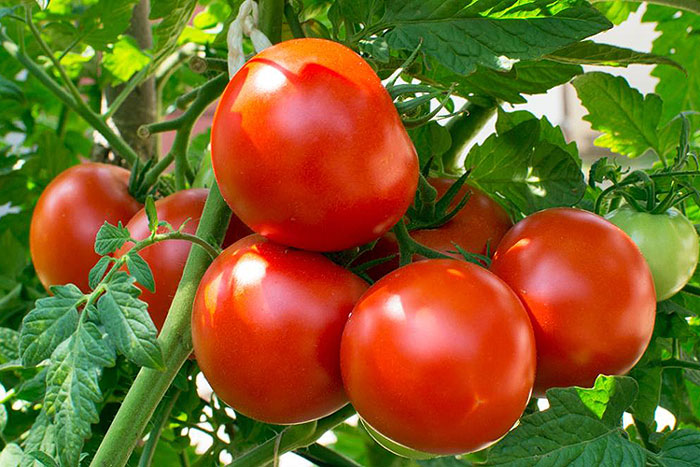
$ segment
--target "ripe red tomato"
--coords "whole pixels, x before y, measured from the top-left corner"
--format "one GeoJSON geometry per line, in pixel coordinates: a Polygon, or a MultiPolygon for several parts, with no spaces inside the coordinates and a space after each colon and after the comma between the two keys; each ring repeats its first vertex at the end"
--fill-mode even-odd
{"type": "MultiPolygon", "coordinates": [[[[140,299],[148,304],[149,313],[156,327],[160,330],[164,322],[183,273],[184,268],[192,243],[185,240],[167,240],[144,248],[139,253],[152,269],[155,285],[155,292],[151,292],[137,283],[142,292],[140,299]]],[[[208,193],[208,189],[199,188],[180,191],[155,202],[158,219],[169,223],[176,230],[189,218],[183,229],[184,233],[195,234],[208,193]]],[[[125,225],[135,240],[143,240],[150,235],[147,216],[143,208],[125,225]]],[[[239,220],[233,215],[223,245],[227,246],[252,232],[239,220]]],[[[114,254],[119,258],[134,246],[130,241],[114,254]]],[[[167,232],[167,227],[160,227],[159,232],[167,232]]]]}
{"type": "Polygon", "coordinates": [[[339,360],[340,341],[344,325],[353,306],[368,285],[361,279],[317,253],[301,251],[274,243],[258,235],[252,235],[237,242],[222,253],[207,270],[199,286],[193,307],[192,334],[196,359],[203,373],[220,399],[243,414],[268,423],[283,424],[301,423],[322,417],[338,409],[347,402],[340,375],[339,360]]]}
{"type": "Polygon", "coordinates": [[[519,222],[504,237],[495,253],[491,269],[516,292],[527,308],[534,328],[538,357],[535,393],[542,394],[547,388],[577,385],[591,387],[598,374],[624,374],[639,360],[649,343],[654,325],[656,300],[652,277],[643,256],[630,237],[617,227],[599,216],[585,211],[567,208],[556,208],[538,212],[519,222]]]}
{"type": "Polygon", "coordinates": [[[230,81],[219,103],[212,126],[212,159],[215,175],[223,196],[236,214],[256,232],[283,244],[314,251],[334,251],[360,245],[377,238],[390,229],[402,216],[412,201],[417,186],[418,162],[415,150],[393,105],[391,98],[370,66],[352,50],[335,42],[319,39],[297,39],[283,42],[267,49],[252,58],[230,81]]]}
{"type": "Polygon", "coordinates": [[[474,264],[450,259],[418,261],[396,270],[372,286],[357,303],[346,326],[341,343],[341,369],[346,391],[358,414],[378,432],[405,447],[435,454],[448,455],[481,449],[496,441],[512,427],[526,407],[534,380],[536,359],[533,332],[526,312],[518,298],[497,276],[474,264]]]}
{"type": "MultiPolygon", "coordinates": [[[[438,228],[411,231],[411,236],[417,241],[433,249],[441,251],[458,259],[463,259],[459,253],[451,253],[457,250],[452,242],[456,243],[466,251],[477,254],[486,254],[487,248],[492,254],[504,234],[513,226],[507,213],[500,205],[479,189],[464,185],[451,203],[450,209],[455,207],[468,191],[471,194],[466,204],[450,221],[438,228]]],[[[394,233],[386,233],[377,243],[373,249],[362,257],[359,263],[398,254],[398,246],[394,233]]],[[[397,258],[369,269],[368,273],[372,279],[377,280],[400,266],[397,258]]],[[[446,193],[455,180],[446,178],[430,178],[429,183],[438,191],[438,199],[446,193]]]]}
{"type": "Polygon", "coordinates": [[[39,279],[47,289],[51,285],[70,283],[77,285],[83,292],[89,291],[88,276],[90,270],[101,257],[93,250],[96,234],[105,221],[115,225],[120,221],[126,223],[141,206],[128,192],[129,171],[120,167],[97,163],[85,163],[67,169],[50,182],[40,197],[34,209],[30,229],[30,248],[32,260],[39,279]]]}

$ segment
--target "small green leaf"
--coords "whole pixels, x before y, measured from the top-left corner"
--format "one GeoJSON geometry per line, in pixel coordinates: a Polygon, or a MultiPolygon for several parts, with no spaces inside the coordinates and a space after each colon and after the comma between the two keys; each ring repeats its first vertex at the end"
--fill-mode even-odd
{"type": "Polygon", "coordinates": [[[127,256],[127,261],[126,263],[130,274],[142,285],[151,292],[155,292],[155,284],[153,275],[151,269],[146,261],[137,253],[129,253],[127,256]]]}
{"type": "Polygon", "coordinates": [[[19,332],[9,328],[0,328],[0,363],[5,363],[19,358],[19,346],[20,334],[19,332]]]}
{"type": "Polygon", "coordinates": [[[136,73],[148,65],[151,61],[150,57],[140,50],[139,46],[131,36],[122,35],[109,51],[105,52],[103,56],[102,63],[103,67],[112,75],[115,84],[126,82],[136,73]]]}
{"type": "Polygon", "coordinates": [[[673,430],[664,436],[656,444],[660,450],[658,454],[658,459],[661,465],[667,467],[682,467],[696,465],[700,457],[700,432],[689,429],[673,430]]]}
{"type": "Polygon", "coordinates": [[[547,58],[558,62],[576,64],[625,67],[634,64],[663,64],[671,66],[683,71],[683,67],[678,63],[666,57],[654,54],[644,52],[640,52],[629,49],[606,44],[597,43],[592,41],[583,41],[565,47],[547,55],[547,58]]]}
{"type": "Polygon", "coordinates": [[[32,457],[42,464],[43,466],[48,467],[60,467],[58,463],[49,455],[41,451],[33,451],[26,454],[31,457],[32,457]]]}
{"type": "Polygon", "coordinates": [[[145,211],[147,216],[149,227],[149,231],[155,234],[158,226],[158,217],[155,202],[152,196],[147,196],[145,203],[145,211]]]}
{"type": "Polygon", "coordinates": [[[92,269],[90,270],[88,278],[89,282],[89,287],[94,290],[100,282],[104,275],[109,265],[112,261],[111,257],[106,256],[102,256],[98,261],[92,269]]]}
{"type": "Polygon", "coordinates": [[[157,340],[157,330],[147,311],[147,305],[137,298],[141,291],[134,284],[135,279],[122,272],[118,272],[109,284],[106,292],[98,299],[97,313],[111,340],[119,351],[136,364],[152,368],[161,368],[163,364],[163,356],[157,340]]]}
{"type": "MultiPolygon", "coordinates": [[[[54,441],[54,436],[56,429],[43,409],[36,419],[30,430],[25,445],[26,452],[32,452],[41,451],[51,456],[56,455],[56,447],[54,441]]],[[[21,461],[21,467],[38,467],[42,464],[37,463],[35,458],[25,453],[21,461]]]]}
{"type": "Polygon", "coordinates": [[[22,460],[23,452],[20,446],[14,443],[8,443],[0,452],[0,466],[5,467],[15,466],[19,465],[22,460]]]}
{"type": "Polygon", "coordinates": [[[548,390],[546,396],[550,403],[550,409],[523,417],[519,425],[489,451],[487,465],[558,465],[579,466],[604,465],[644,465],[646,458],[644,449],[639,445],[630,441],[621,426],[621,416],[635,399],[638,387],[632,378],[600,376],[591,390],[576,387],[548,390]]]}
{"type": "Polygon", "coordinates": [[[150,19],[158,18],[161,13],[164,17],[155,28],[154,37],[156,44],[154,50],[154,56],[166,55],[177,45],[179,37],[185,28],[193,13],[197,2],[196,0],[153,0],[152,5],[150,19]]]}
{"type": "Polygon", "coordinates": [[[114,252],[123,246],[126,242],[130,240],[130,232],[122,224],[120,220],[117,227],[105,222],[96,235],[95,244],[95,252],[100,255],[106,255],[114,252]]]}
{"type": "Polygon", "coordinates": [[[30,379],[23,381],[16,390],[16,395],[17,399],[28,401],[38,401],[44,398],[46,387],[46,368],[44,368],[30,379]]]}
{"type": "Polygon", "coordinates": [[[83,293],[75,286],[71,284],[64,286],[54,286],[50,289],[54,295],[50,297],[42,298],[36,301],[35,308],[26,315],[23,320],[21,331],[19,348],[22,360],[25,366],[34,366],[50,356],[56,347],[74,332],[78,323],[78,314],[77,307],[84,298],[83,293]]]}

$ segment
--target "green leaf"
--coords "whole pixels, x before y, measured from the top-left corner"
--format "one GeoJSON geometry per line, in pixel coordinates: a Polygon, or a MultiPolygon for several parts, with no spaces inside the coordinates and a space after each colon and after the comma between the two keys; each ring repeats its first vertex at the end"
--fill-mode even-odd
{"type": "Polygon", "coordinates": [[[47,391],[44,403],[46,412],[53,415],[53,422],[58,428],[55,433],[55,441],[59,457],[62,463],[68,465],[77,465],[84,440],[91,433],[90,424],[100,421],[96,405],[102,398],[98,379],[101,368],[114,365],[116,356],[113,348],[94,324],[89,321],[81,325],[73,335],[58,346],[52,355],[47,374],[47,391]]]}
{"type": "Polygon", "coordinates": [[[7,410],[4,404],[0,404],[0,432],[1,434],[4,430],[7,424],[7,419],[8,417],[7,410]]]}
{"type": "Polygon", "coordinates": [[[546,395],[550,403],[550,409],[523,417],[519,425],[489,451],[487,465],[538,466],[566,465],[571,466],[614,465],[644,465],[646,456],[643,448],[627,439],[620,420],[624,411],[634,401],[637,391],[637,385],[632,378],[599,376],[592,390],[575,387],[549,390],[546,395]]]}
{"type": "Polygon", "coordinates": [[[138,299],[140,291],[134,284],[135,278],[119,271],[110,282],[107,291],[98,299],[97,313],[115,347],[131,361],[139,365],[154,368],[161,368],[163,364],[163,358],[160,347],[156,339],[157,331],[147,311],[147,305],[138,299]]]}
{"type": "Polygon", "coordinates": [[[119,84],[127,81],[136,73],[145,67],[150,63],[150,57],[140,50],[139,46],[131,36],[122,35],[109,51],[104,53],[102,63],[103,67],[111,74],[114,79],[114,84],[119,84]]]}
{"type": "Polygon", "coordinates": [[[77,308],[85,296],[76,286],[70,284],[65,286],[52,286],[51,291],[54,295],[50,297],[42,298],[36,301],[35,308],[24,317],[22,324],[20,339],[20,352],[23,364],[27,366],[34,366],[50,356],[56,347],[70,336],[75,331],[79,318],[77,308]]]}
{"type": "Polygon", "coordinates": [[[415,129],[409,130],[409,134],[415,146],[422,166],[431,158],[436,158],[445,152],[450,148],[452,140],[449,131],[443,126],[434,121],[415,129]]]}
{"type": "Polygon", "coordinates": [[[624,67],[633,64],[663,64],[672,66],[684,72],[683,67],[677,62],[666,57],[650,53],[640,52],[630,49],[606,44],[602,44],[591,41],[583,41],[565,47],[547,55],[548,59],[563,63],[624,67]]]}
{"type": "Polygon", "coordinates": [[[145,210],[148,220],[149,230],[151,233],[155,233],[157,229],[158,223],[158,217],[155,202],[152,196],[147,196],[145,203],[145,210]]]}
{"type": "Polygon", "coordinates": [[[196,0],[153,0],[150,18],[155,19],[159,17],[154,14],[156,12],[159,14],[166,12],[161,21],[156,27],[154,33],[155,44],[154,52],[154,56],[167,55],[177,44],[178,39],[187,24],[193,13],[196,5],[196,0]]]}
{"type": "Polygon", "coordinates": [[[631,13],[636,12],[641,4],[624,0],[615,0],[613,1],[596,2],[592,5],[603,13],[613,24],[618,25],[625,21],[631,13]]]}
{"type": "Polygon", "coordinates": [[[80,17],[78,34],[83,38],[82,40],[94,48],[101,51],[106,51],[108,45],[116,42],[120,34],[124,33],[129,26],[133,12],[134,7],[139,0],[100,0],[87,9],[80,17]]]}
{"type": "Polygon", "coordinates": [[[103,256],[98,261],[92,269],[90,270],[88,278],[89,282],[89,286],[91,289],[95,289],[102,279],[108,267],[112,261],[111,257],[103,256]]]}
{"type": "Polygon", "coordinates": [[[658,458],[654,459],[659,461],[660,465],[667,467],[682,467],[696,465],[700,457],[700,432],[688,429],[670,431],[659,441],[656,444],[659,449],[658,458]]]}
{"type": "MultiPolygon", "coordinates": [[[[592,7],[580,6],[564,9],[551,16],[529,17],[468,17],[468,10],[459,10],[464,6],[455,7],[456,1],[448,2],[447,6],[441,1],[410,0],[406,1],[395,0],[388,2],[383,21],[396,26],[386,34],[388,45],[395,50],[414,50],[422,41],[421,50],[457,74],[466,75],[474,71],[477,65],[500,70],[512,68],[513,60],[535,59],[611,27],[610,22],[599,12],[592,7]]],[[[522,16],[519,12],[513,15],[522,16]]]]}
{"type": "Polygon", "coordinates": [[[37,462],[34,457],[28,455],[29,452],[33,452],[40,451],[45,453],[50,456],[56,455],[56,447],[54,442],[54,438],[56,427],[52,425],[46,412],[42,410],[37,417],[29,432],[25,445],[26,452],[21,461],[21,467],[40,467],[41,463],[37,462]]]}
{"type": "Polygon", "coordinates": [[[6,328],[0,328],[0,363],[5,363],[19,358],[19,347],[20,333],[14,329],[6,328]]]}
{"type": "Polygon", "coordinates": [[[4,467],[8,467],[15,466],[19,465],[22,459],[23,452],[20,446],[14,443],[8,443],[0,452],[0,466],[4,467]]]}
{"type": "Polygon", "coordinates": [[[153,275],[151,269],[146,261],[137,253],[128,253],[126,263],[130,274],[133,275],[136,280],[148,290],[155,293],[155,284],[153,275]]]}
{"type": "Polygon", "coordinates": [[[125,243],[131,239],[128,229],[124,227],[119,220],[118,226],[114,226],[105,221],[103,225],[99,230],[96,236],[95,243],[95,252],[100,255],[106,255],[114,252],[118,249],[122,247],[125,243]]]}
{"type": "Polygon", "coordinates": [[[30,379],[23,381],[16,390],[16,395],[17,399],[28,401],[39,401],[45,396],[46,386],[46,368],[44,368],[30,379]]]}
{"type": "Polygon", "coordinates": [[[491,135],[483,144],[472,147],[465,161],[465,167],[472,170],[469,182],[489,193],[497,195],[496,200],[507,203],[507,207],[517,215],[527,214],[549,207],[575,205],[585,194],[585,184],[578,160],[565,150],[553,143],[541,138],[540,122],[536,120],[527,120],[504,133],[491,135]]]}
{"type": "Polygon", "coordinates": [[[20,87],[15,84],[15,83],[0,75],[0,98],[12,99],[13,100],[20,101],[24,101],[24,95],[20,87]]]}
{"type": "MultiPolygon", "coordinates": [[[[561,128],[553,126],[545,117],[539,120],[540,124],[540,133],[539,137],[541,141],[546,141],[559,147],[567,152],[580,164],[580,159],[575,142],[567,143],[561,128]]],[[[516,126],[528,120],[537,120],[536,116],[527,111],[506,112],[499,106],[498,113],[498,118],[496,124],[497,133],[501,134],[511,130],[516,126]]]]}
{"type": "Polygon", "coordinates": [[[2,276],[14,279],[21,273],[22,269],[26,266],[27,262],[25,251],[25,246],[14,236],[12,232],[8,230],[3,233],[0,237],[0,251],[4,252],[0,258],[0,278],[2,276]]]}
{"type": "Polygon", "coordinates": [[[34,451],[27,453],[27,455],[34,458],[41,463],[44,467],[60,467],[58,463],[49,455],[41,451],[34,451]]]}
{"type": "Polygon", "coordinates": [[[629,411],[633,414],[636,419],[642,422],[650,428],[653,429],[655,421],[655,413],[660,401],[660,397],[662,377],[662,367],[645,367],[644,362],[661,359],[661,348],[654,339],[643,358],[643,362],[631,370],[630,375],[637,381],[639,388],[639,395],[631,406],[629,411]]]}
{"type": "Polygon", "coordinates": [[[598,72],[584,74],[574,79],[573,84],[583,105],[590,112],[583,118],[591,123],[592,128],[604,133],[594,142],[599,146],[608,148],[613,151],[629,157],[638,157],[650,149],[660,154],[658,135],[657,129],[662,109],[661,99],[655,93],[644,96],[638,91],[630,86],[624,78],[598,72]]]}

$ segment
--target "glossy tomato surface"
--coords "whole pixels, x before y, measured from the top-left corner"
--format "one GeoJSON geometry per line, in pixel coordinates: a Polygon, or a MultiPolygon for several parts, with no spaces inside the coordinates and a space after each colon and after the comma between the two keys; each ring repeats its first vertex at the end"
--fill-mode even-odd
{"type": "MultiPolygon", "coordinates": [[[[462,208],[451,220],[438,228],[415,230],[410,235],[417,241],[431,248],[441,251],[458,259],[463,259],[457,252],[453,242],[471,253],[480,254],[493,253],[500,240],[513,225],[507,213],[500,205],[479,189],[464,184],[461,189],[454,198],[449,209],[453,209],[467,193],[471,193],[466,203],[462,208]]],[[[362,257],[359,262],[363,262],[398,254],[398,246],[394,233],[386,233],[377,243],[373,249],[362,257]]],[[[398,256],[392,260],[372,268],[368,272],[372,279],[377,280],[400,266],[398,256]]],[[[454,183],[455,179],[443,178],[429,178],[429,183],[438,191],[438,199],[442,197],[454,183]]]]}
{"type": "Polygon", "coordinates": [[[535,334],[538,356],[535,392],[540,394],[550,387],[578,386],[591,387],[598,374],[624,374],[638,361],[649,343],[654,325],[656,301],[652,276],[643,256],[630,237],[613,224],[590,212],[567,208],[556,208],[538,212],[519,222],[504,237],[494,255],[491,270],[505,281],[523,301],[530,315],[535,334]]]}
{"type": "MultiPolygon", "coordinates": [[[[192,243],[185,240],[166,240],[144,248],[139,253],[151,268],[155,284],[155,291],[151,292],[138,283],[136,284],[142,291],[140,298],[148,304],[149,313],[156,327],[160,330],[164,322],[183,273],[184,268],[192,243]]],[[[208,189],[196,188],[177,192],[169,196],[155,202],[158,220],[168,222],[176,231],[185,223],[183,232],[192,234],[196,232],[208,193],[208,189]]],[[[148,220],[145,209],[141,209],[126,226],[134,240],[143,240],[150,235],[148,220]]],[[[251,233],[245,225],[233,215],[224,242],[224,246],[251,233]]],[[[120,257],[134,246],[130,241],[116,252],[115,256],[120,257]]],[[[166,232],[168,228],[164,226],[157,229],[161,233],[166,232]]]]}
{"type": "Polygon", "coordinates": [[[652,214],[644,212],[639,212],[627,205],[607,214],[606,218],[626,232],[639,247],[650,267],[654,281],[658,301],[668,299],[682,289],[692,277],[698,261],[699,247],[698,235],[692,223],[676,209],[670,209],[661,214],[652,214]]]}
{"type": "Polygon", "coordinates": [[[283,244],[314,251],[334,251],[364,244],[382,235],[399,220],[413,200],[417,184],[418,164],[416,153],[389,95],[372,69],[358,54],[338,43],[320,39],[297,39],[277,44],[254,56],[230,81],[218,105],[212,128],[212,159],[215,175],[223,196],[236,214],[256,232],[283,244]]]}
{"type": "Polygon", "coordinates": [[[329,414],[347,402],[340,375],[339,360],[340,339],[348,316],[357,300],[368,286],[364,281],[317,253],[301,251],[274,243],[258,235],[252,235],[237,242],[222,253],[207,270],[199,286],[193,307],[192,334],[196,359],[203,373],[218,396],[237,411],[266,423],[289,424],[306,422],[329,414]]]}
{"type": "Polygon", "coordinates": [[[446,455],[478,450],[487,446],[503,436],[520,417],[529,399],[535,375],[535,353],[533,332],[526,312],[516,295],[497,277],[485,269],[467,262],[446,259],[420,261],[398,269],[374,284],[363,296],[354,308],[344,332],[341,347],[341,369],[347,393],[358,414],[380,434],[405,447],[425,452],[446,455]]]}
{"type": "Polygon", "coordinates": [[[74,283],[84,292],[88,292],[88,273],[101,257],[93,250],[96,234],[105,221],[115,225],[120,221],[125,224],[142,206],[127,192],[130,172],[120,167],[97,163],[84,163],[67,169],[50,182],[40,197],[34,209],[30,229],[30,246],[32,261],[40,281],[47,289],[51,285],[74,283]]]}

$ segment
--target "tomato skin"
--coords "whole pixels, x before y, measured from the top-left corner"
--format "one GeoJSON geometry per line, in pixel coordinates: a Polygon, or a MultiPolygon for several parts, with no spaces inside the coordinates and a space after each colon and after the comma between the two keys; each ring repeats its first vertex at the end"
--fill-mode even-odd
{"type": "MultiPolygon", "coordinates": [[[[464,259],[456,250],[453,241],[469,253],[486,254],[488,250],[493,253],[500,240],[513,225],[507,213],[501,206],[482,191],[472,186],[463,185],[451,204],[450,209],[454,208],[467,193],[471,193],[467,202],[451,220],[438,228],[411,231],[412,238],[429,247],[459,259],[464,259]]],[[[361,262],[363,262],[398,254],[398,246],[394,233],[388,233],[381,237],[373,249],[362,257],[361,262]]],[[[398,257],[369,269],[368,274],[375,281],[399,267],[398,257]]],[[[429,178],[429,182],[437,191],[438,199],[442,197],[454,183],[455,179],[443,178],[429,178]]],[[[417,256],[413,260],[421,258],[417,256]]]]}
{"type": "Polygon", "coordinates": [[[629,206],[624,206],[606,215],[606,218],[626,232],[640,249],[648,263],[653,277],[658,302],[671,297],[683,288],[691,278],[694,272],[698,261],[699,245],[698,236],[692,223],[676,209],[670,209],[662,214],[654,214],[639,212],[629,206]]]}
{"type": "Polygon", "coordinates": [[[123,168],[101,163],[84,163],[69,168],[52,180],[41,195],[34,209],[30,229],[30,251],[34,267],[41,282],[48,289],[50,285],[73,283],[84,292],[89,291],[88,276],[90,270],[101,257],[93,250],[96,234],[105,221],[115,225],[120,221],[126,223],[141,206],[128,192],[130,172],[123,168]]]}
{"type": "Polygon", "coordinates": [[[534,380],[536,359],[533,332],[526,312],[516,295],[495,275],[474,264],[451,259],[431,259],[410,264],[391,273],[369,288],[354,308],[344,332],[341,347],[341,369],[347,394],[360,416],[378,432],[403,446],[428,453],[450,455],[482,449],[503,436],[520,417],[528,401],[534,380]]]}
{"type": "Polygon", "coordinates": [[[389,95],[370,66],[352,50],[335,42],[319,39],[299,39],[279,43],[254,56],[230,81],[218,105],[212,128],[212,159],[215,175],[223,196],[236,214],[255,231],[279,243],[314,251],[334,251],[361,245],[381,236],[399,220],[413,200],[418,180],[418,161],[416,153],[389,95]]]}
{"type": "MultiPolygon", "coordinates": [[[[151,292],[138,283],[136,284],[142,291],[139,298],[148,304],[148,312],[159,331],[162,327],[183,273],[184,267],[191,248],[191,242],[184,240],[166,240],[144,248],[139,253],[149,265],[153,274],[155,285],[155,291],[151,292]]],[[[182,230],[186,233],[194,234],[198,226],[209,190],[201,187],[177,192],[155,202],[158,219],[169,223],[175,229],[179,229],[184,222],[189,219],[182,230]]],[[[145,209],[141,209],[131,219],[126,226],[134,240],[143,240],[150,235],[148,220],[145,209]]],[[[224,246],[251,233],[249,229],[233,215],[224,242],[224,246]]],[[[119,258],[134,246],[130,241],[114,254],[119,258]]],[[[158,227],[159,233],[167,232],[167,227],[158,227]]]]}
{"type": "Polygon", "coordinates": [[[516,224],[502,240],[494,255],[491,270],[505,281],[521,299],[530,315],[535,334],[538,356],[535,394],[542,394],[551,387],[576,386],[591,387],[598,374],[624,374],[639,360],[648,345],[654,327],[656,300],[651,273],[641,253],[634,243],[623,231],[601,217],[586,211],[568,208],[554,208],[535,213],[516,224]]]}
{"type": "Polygon", "coordinates": [[[230,246],[212,263],[200,283],[193,306],[192,334],[196,359],[202,371],[219,398],[241,413],[267,423],[292,424],[314,420],[335,411],[347,402],[340,375],[339,360],[340,339],[348,316],[354,304],[368,286],[363,280],[317,253],[297,250],[274,243],[258,235],[251,235],[230,246]]]}

